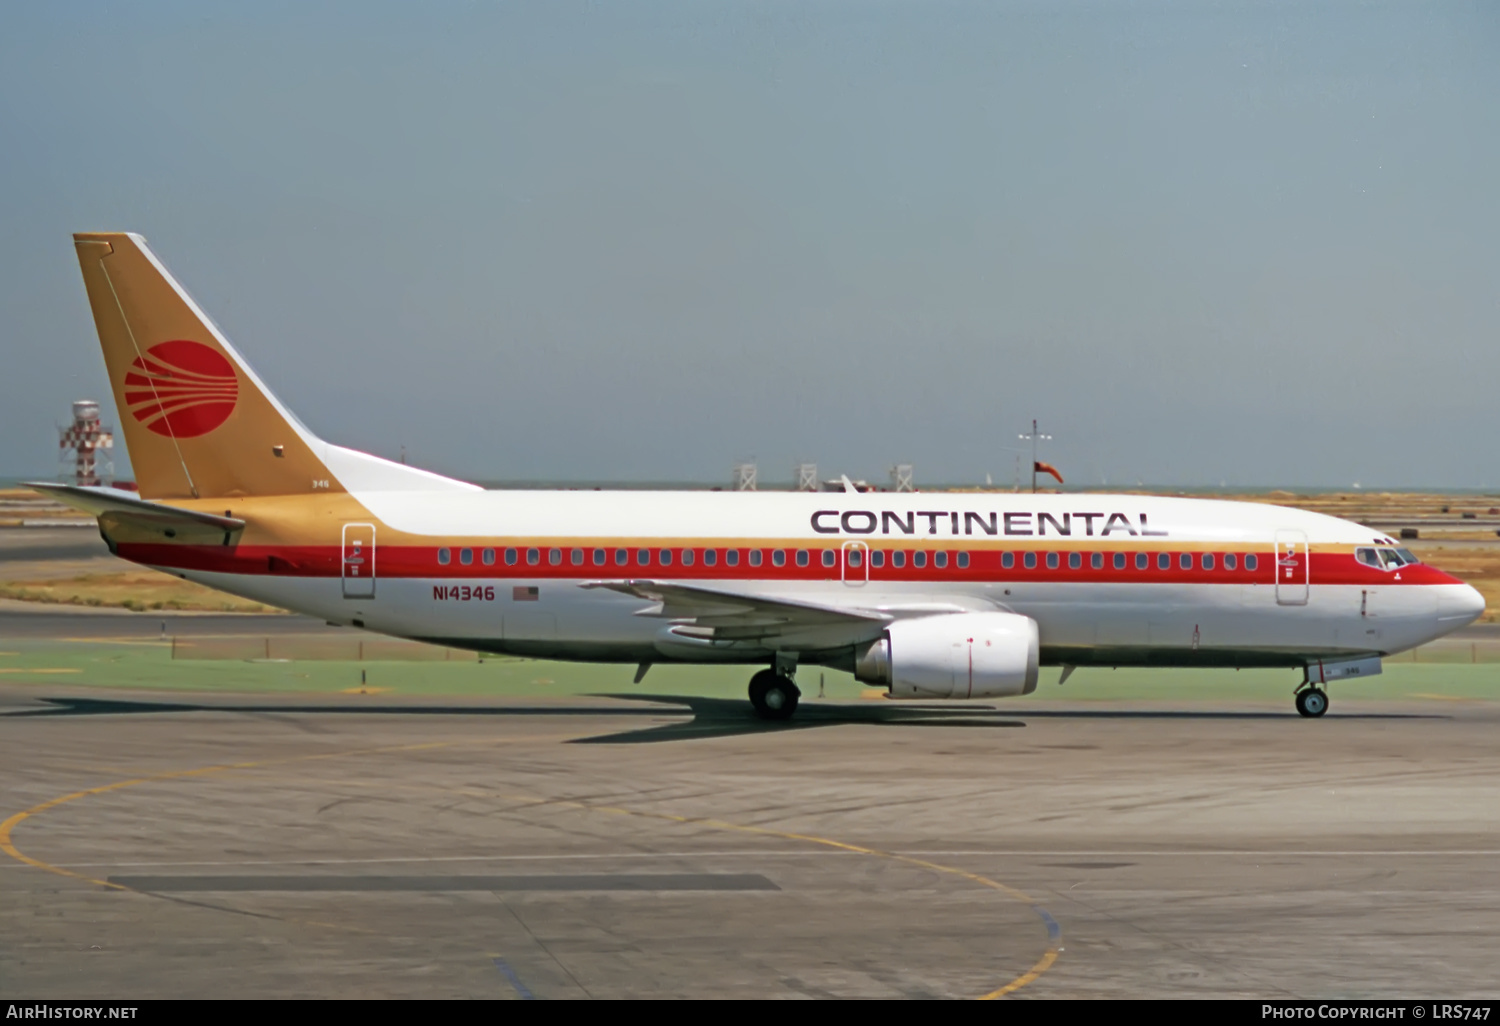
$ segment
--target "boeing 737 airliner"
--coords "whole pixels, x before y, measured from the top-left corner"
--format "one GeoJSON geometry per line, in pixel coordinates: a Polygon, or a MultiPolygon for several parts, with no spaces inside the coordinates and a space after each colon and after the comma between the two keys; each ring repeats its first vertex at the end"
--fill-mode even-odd
{"type": "Polygon", "coordinates": [[[1388,537],[1353,522],[1284,507],[1194,499],[1092,494],[593,492],[491,491],[324,442],[285,409],[137,234],[87,232],[74,240],[140,492],[41,483],[31,486],[96,515],[110,549],[123,558],[241,596],[361,629],[487,652],[636,665],[638,681],[653,662],[761,665],[748,684],[753,708],[766,719],[788,719],[799,701],[794,672],[803,662],[845,670],[899,699],[993,698],[1032,693],[1044,665],[1189,667],[1288,667],[1303,671],[1295,707],[1306,717],[1326,712],[1325,682],[1380,673],[1381,657],[1430,641],[1473,621],[1484,609],[1476,590],[1418,560],[1388,537]]]}

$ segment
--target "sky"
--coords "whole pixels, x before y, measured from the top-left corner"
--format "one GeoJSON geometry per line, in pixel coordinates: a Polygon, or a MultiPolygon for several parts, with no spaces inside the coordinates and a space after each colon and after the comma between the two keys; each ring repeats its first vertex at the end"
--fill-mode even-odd
{"type": "Polygon", "coordinates": [[[790,480],[796,462],[879,481],[894,462],[913,463],[917,483],[1012,482],[1032,417],[1052,436],[1041,453],[1078,485],[1500,488],[1500,59],[1500,6],[1490,2],[911,2],[453,3],[80,3],[0,5],[0,476],[55,475],[56,431],[74,398],[99,398],[116,421],[69,234],[81,230],[139,231],[284,402],[325,439],[473,480],[729,480],[734,462],[757,461],[762,481],[790,480]]]}

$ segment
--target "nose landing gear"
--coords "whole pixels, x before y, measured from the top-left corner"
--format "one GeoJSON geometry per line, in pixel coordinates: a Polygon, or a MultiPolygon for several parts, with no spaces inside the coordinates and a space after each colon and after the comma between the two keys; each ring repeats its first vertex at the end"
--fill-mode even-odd
{"type": "Polygon", "coordinates": [[[764,720],[779,721],[789,720],[796,710],[801,692],[789,677],[771,668],[755,673],[749,684],[749,698],[758,716],[764,720]]]}
{"type": "Polygon", "coordinates": [[[1305,683],[1295,694],[1295,705],[1300,716],[1312,718],[1321,717],[1327,710],[1329,702],[1326,692],[1312,685],[1305,683]]]}

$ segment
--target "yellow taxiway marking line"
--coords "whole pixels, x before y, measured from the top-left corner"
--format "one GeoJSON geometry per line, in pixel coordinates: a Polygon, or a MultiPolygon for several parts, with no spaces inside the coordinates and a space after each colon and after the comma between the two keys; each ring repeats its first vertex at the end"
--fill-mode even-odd
{"type": "Polygon", "coordinates": [[[65,674],[82,673],[82,668],[0,668],[0,674],[65,674]]]}
{"type": "Polygon", "coordinates": [[[444,746],[451,743],[431,743],[419,745],[398,746],[333,753],[324,753],[280,759],[221,764],[140,776],[66,794],[14,814],[0,823],[0,851],[14,859],[43,870],[111,889],[125,891],[132,888],[86,876],[26,855],[15,847],[12,838],[15,828],[27,819],[71,802],[145,784],[196,777],[236,770],[246,770],[286,763],[343,757],[352,755],[404,751],[444,746]]]}
{"type": "Polygon", "coordinates": [[[1041,909],[1035,899],[1019,890],[980,874],[922,858],[894,853],[813,835],[734,823],[718,819],[650,812],[574,801],[549,799],[507,793],[504,798],[526,804],[573,808],[610,814],[651,819],[815,844],[838,851],[887,859],[958,877],[996,891],[1039,912],[1048,928],[1049,945],[1042,957],[1024,973],[1003,986],[981,996],[981,1001],[1000,998],[1030,984],[1055,963],[1061,952],[1060,933],[1054,920],[1041,909]]]}
{"type": "MultiPolygon", "coordinates": [[[[718,819],[644,811],[572,800],[500,793],[503,798],[523,805],[556,807],[674,823],[813,844],[837,851],[886,859],[961,878],[997,892],[1038,912],[1048,929],[1048,947],[1040,959],[1025,972],[1004,985],[980,996],[980,1000],[996,999],[1012,993],[1035,981],[1055,963],[1061,952],[1060,931],[1054,919],[1028,894],[981,874],[914,856],[899,854],[813,835],[735,823],[718,819]]],[[[68,803],[137,786],[289,764],[366,755],[391,754],[464,746],[504,743],[511,740],[532,741],[557,739],[531,736],[516,739],[494,738],[477,741],[451,741],[389,746],[263,760],[220,764],[140,776],[66,794],[13,814],[0,823],[0,852],[22,863],[55,874],[120,892],[145,893],[125,885],[102,880],[24,854],[13,843],[13,832],[23,821],[68,803]]],[[[305,924],[361,932],[371,931],[321,921],[305,920],[305,924]]]]}

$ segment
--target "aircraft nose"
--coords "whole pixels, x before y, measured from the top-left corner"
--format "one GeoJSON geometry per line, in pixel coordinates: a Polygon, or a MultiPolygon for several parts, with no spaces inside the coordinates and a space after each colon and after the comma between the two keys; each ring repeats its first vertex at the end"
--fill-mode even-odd
{"type": "Polygon", "coordinates": [[[1447,626],[1457,627],[1472,622],[1485,611],[1485,599],[1472,585],[1456,584],[1441,588],[1438,600],[1438,618],[1447,626]]]}

